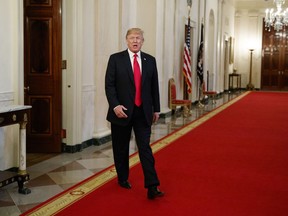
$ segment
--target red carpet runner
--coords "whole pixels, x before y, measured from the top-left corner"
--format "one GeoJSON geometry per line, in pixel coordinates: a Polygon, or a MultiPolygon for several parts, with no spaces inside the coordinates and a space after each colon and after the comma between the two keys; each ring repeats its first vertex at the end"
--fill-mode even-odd
{"type": "Polygon", "coordinates": [[[143,174],[136,154],[131,159],[132,168],[130,178],[133,188],[128,190],[119,187],[115,178],[115,173],[111,168],[97,175],[92,177],[59,195],[40,206],[22,215],[110,215],[138,215],[225,216],[288,216],[288,93],[252,92],[224,105],[207,115],[153,144],[153,148],[155,152],[157,170],[161,181],[161,190],[166,192],[165,197],[150,201],[146,197],[146,191],[143,187],[143,174]]]}

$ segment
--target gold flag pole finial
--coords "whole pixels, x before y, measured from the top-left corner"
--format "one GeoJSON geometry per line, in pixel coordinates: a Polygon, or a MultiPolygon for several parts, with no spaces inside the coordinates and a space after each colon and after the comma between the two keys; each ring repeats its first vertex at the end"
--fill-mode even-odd
{"type": "Polygon", "coordinates": [[[188,19],[190,17],[190,13],[192,5],[192,0],[187,0],[188,14],[188,19]]]}

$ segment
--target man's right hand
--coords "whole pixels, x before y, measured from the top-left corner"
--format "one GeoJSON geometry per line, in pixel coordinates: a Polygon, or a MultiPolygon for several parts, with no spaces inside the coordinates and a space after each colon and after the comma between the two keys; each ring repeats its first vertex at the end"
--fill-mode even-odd
{"type": "Polygon", "coordinates": [[[122,105],[119,105],[115,107],[114,110],[115,113],[118,118],[127,118],[128,117],[124,111],[128,109],[122,105]]]}

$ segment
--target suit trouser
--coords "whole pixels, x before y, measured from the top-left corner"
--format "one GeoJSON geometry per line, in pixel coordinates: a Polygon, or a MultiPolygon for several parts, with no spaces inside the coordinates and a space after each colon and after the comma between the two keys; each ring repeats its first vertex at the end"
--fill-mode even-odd
{"type": "Polygon", "coordinates": [[[114,124],[111,124],[112,138],[112,143],[114,159],[116,170],[118,177],[118,181],[124,181],[128,180],[129,174],[129,145],[131,136],[132,128],[133,128],[138,149],[139,156],[143,171],[144,175],[144,184],[145,188],[159,185],[159,180],[155,168],[155,162],[151,147],[150,146],[151,126],[147,124],[142,107],[136,107],[135,105],[132,118],[130,122],[127,126],[122,126],[114,124]]]}

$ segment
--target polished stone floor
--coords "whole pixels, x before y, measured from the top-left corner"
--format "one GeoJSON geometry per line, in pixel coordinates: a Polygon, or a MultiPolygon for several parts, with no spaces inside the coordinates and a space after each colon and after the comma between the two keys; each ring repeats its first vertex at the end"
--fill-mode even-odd
{"type": "MultiPolygon", "coordinates": [[[[0,189],[0,216],[15,216],[20,214],[43,202],[77,183],[102,170],[114,164],[110,142],[100,146],[91,146],[78,153],[63,153],[33,165],[27,167],[28,172],[30,175],[30,180],[25,186],[31,189],[31,193],[27,195],[19,194],[17,183],[13,183],[0,189]]],[[[160,119],[157,124],[153,125],[152,130],[151,143],[163,137],[186,124],[199,118],[208,112],[214,109],[232,99],[242,93],[240,92],[228,93],[224,93],[218,96],[213,104],[211,99],[203,101],[204,107],[200,107],[198,103],[192,106],[191,116],[187,117],[183,117],[181,110],[177,111],[174,115],[166,117],[160,119]]],[[[137,149],[132,135],[130,149],[131,154],[138,150],[137,149]]]]}

